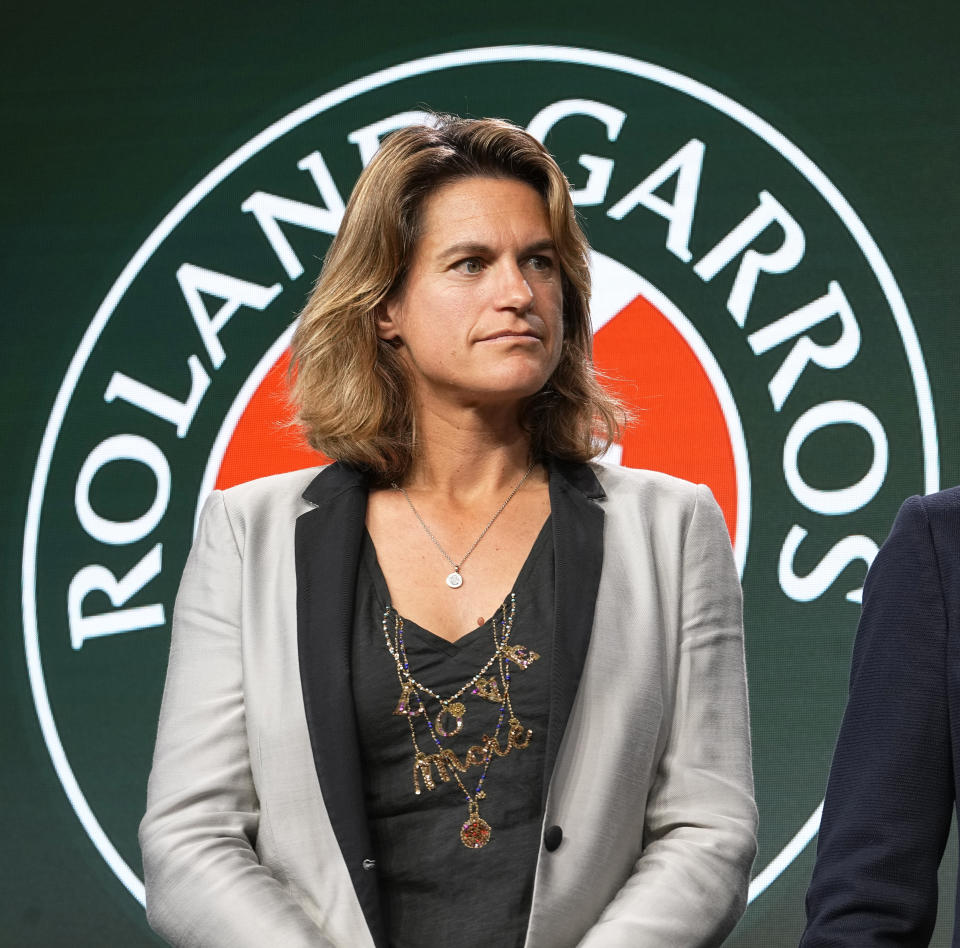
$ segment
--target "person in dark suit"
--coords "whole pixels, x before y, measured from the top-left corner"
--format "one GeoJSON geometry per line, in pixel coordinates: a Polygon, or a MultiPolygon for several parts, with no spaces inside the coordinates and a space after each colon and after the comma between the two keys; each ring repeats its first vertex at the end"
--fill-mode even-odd
{"type": "MultiPolygon", "coordinates": [[[[948,838],[960,766],[960,487],[906,500],[868,575],[853,657],[849,697],[828,782],[814,871],[807,898],[807,927],[800,945],[804,948],[928,945],[935,924],[938,892],[937,870],[948,838]]],[[[952,944],[960,944],[956,931],[952,944]]]]}

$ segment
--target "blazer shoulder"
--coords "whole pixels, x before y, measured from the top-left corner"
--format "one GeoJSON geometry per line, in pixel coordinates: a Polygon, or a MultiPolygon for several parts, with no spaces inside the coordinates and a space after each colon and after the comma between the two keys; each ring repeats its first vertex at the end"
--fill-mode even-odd
{"type": "Polygon", "coordinates": [[[904,509],[912,502],[922,509],[933,530],[940,530],[950,532],[956,538],[960,537],[960,487],[954,487],[931,494],[910,498],[904,505],[904,509]]]}
{"type": "Polygon", "coordinates": [[[674,537],[678,543],[684,543],[696,523],[696,535],[705,535],[729,545],[730,540],[721,509],[709,487],[652,470],[627,468],[595,462],[594,469],[607,497],[605,505],[607,516],[628,525],[632,531],[655,531],[661,538],[674,537]]]}
{"type": "Polygon", "coordinates": [[[609,499],[615,502],[638,502],[657,507],[667,507],[679,512],[692,510],[696,505],[700,496],[708,496],[712,502],[713,496],[708,486],[701,485],[659,472],[645,469],[631,468],[600,462],[592,462],[592,467],[609,499]]]}
{"type": "Polygon", "coordinates": [[[304,492],[323,467],[314,467],[260,478],[230,487],[222,491],[222,499],[228,515],[233,522],[244,524],[260,521],[264,518],[283,519],[287,516],[295,519],[313,506],[302,497],[304,492]]]}
{"type": "Polygon", "coordinates": [[[902,504],[888,536],[876,555],[868,572],[864,588],[861,628],[887,627],[903,620],[913,613],[925,616],[933,628],[933,616],[952,615],[951,624],[960,623],[960,489],[953,488],[933,494],[912,496],[902,504]]]}
{"type": "Polygon", "coordinates": [[[917,495],[910,497],[902,504],[881,552],[887,554],[891,551],[900,551],[933,548],[940,554],[955,557],[960,550],[960,486],[927,495],[917,495]]]}
{"type": "Polygon", "coordinates": [[[886,556],[899,559],[901,563],[909,559],[930,561],[928,568],[937,571],[943,590],[949,590],[956,600],[960,601],[960,503],[960,486],[927,495],[911,497],[902,505],[890,534],[876,559],[886,556]]]}

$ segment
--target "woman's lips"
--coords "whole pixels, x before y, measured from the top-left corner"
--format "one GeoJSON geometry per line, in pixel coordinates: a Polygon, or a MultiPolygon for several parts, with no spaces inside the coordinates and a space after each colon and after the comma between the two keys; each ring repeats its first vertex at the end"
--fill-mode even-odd
{"type": "Polygon", "coordinates": [[[530,331],[512,332],[514,331],[505,331],[494,333],[481,339],[480,341],[515,341],[519,340],[540,341],[540,337],[530,331]]]}

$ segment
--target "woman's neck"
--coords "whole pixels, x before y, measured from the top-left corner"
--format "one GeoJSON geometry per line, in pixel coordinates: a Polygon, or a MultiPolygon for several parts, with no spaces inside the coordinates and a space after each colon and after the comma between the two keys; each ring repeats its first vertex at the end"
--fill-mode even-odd
{"type": "Polygon", "coordinates": [[[508,412],[482,412],[471,409],[445,412],[427,411],[417,413],[415,460],[404,481],[404,486],[411,491],[429,491],[467,502],[488,492],[499,493],[515,484],[531,464],[529,435],[521,429],[515,408],[508,412]]]}

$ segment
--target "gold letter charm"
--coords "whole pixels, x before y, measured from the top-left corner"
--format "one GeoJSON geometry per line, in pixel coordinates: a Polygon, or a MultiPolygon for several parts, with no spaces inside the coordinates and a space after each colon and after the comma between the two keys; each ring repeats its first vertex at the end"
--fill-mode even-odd
{"type": "Polygon", "coordinates": [[[465,706],[460,702],[452,702],[441,708],[435,719],[435,728],[443,737],[450,737],[459,733],[462,728],[465,711],[465,706]],[[456,723],[454,729],[450,731],[444,730],[443,721],[445,715],[449,715],[453,717],[456,723]]]}
{"type": "Polygon", "coordinates": [[[427,789],[432,790],[436,786],[431,769],[430,760],[423,752],[418,751],[414,761],[413,772],[413,780],[416,795],[420,795],[421,791],[420,786],[420,777],[422,776],[427,789]]]}
{"type": "Polygon", "coordinates": [[[507,744],[507,748],[514,747],[518,749],[523,749],[528,746],[533,735],[532,730],[526,729],[514,716],[510,720],[507,744]]]}
{"type": "MultiPolygon", "coordinates": [[[[418,716],[424,713],[422,707],[415,710],[411,707],[411,695],[415,693],[413,684],[407,680],[402,687],[402,692],[395,709],[392,715],[403,716],[407,716],[411,718],[418,716]]],[[[419,696],[417,699],[419,703],[419,696]]]]}
{"type": "Polygon", "coordinates": [[[484,699],[496,703],[502,702],[503,698],[500,691],[498,683],[495,677],[478,678],[474,692],[484,699]]]}
{"type": "Polygon", "coordinates": [[[504,654],[513,662],[522,669],[526,669],[531,664],[540,658],[539,654],[522,645],[519,644],[510,646],[504,650],[504,654]]]}

